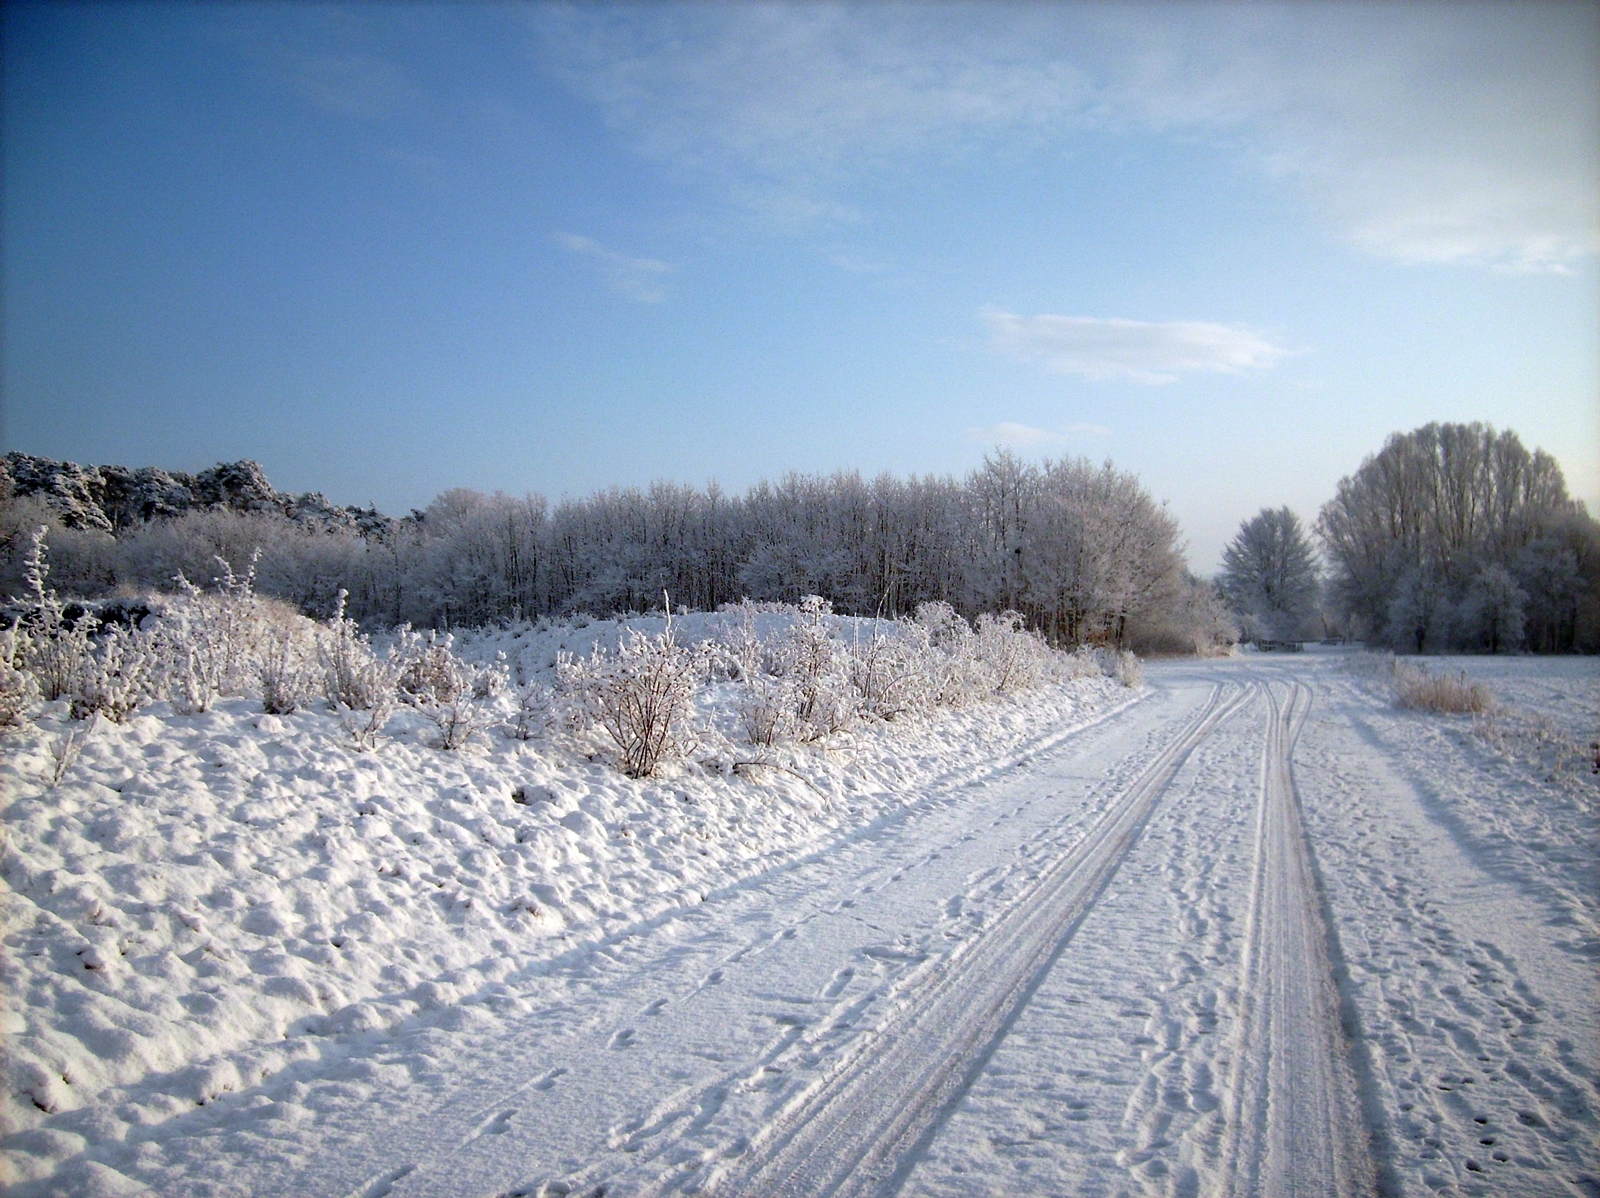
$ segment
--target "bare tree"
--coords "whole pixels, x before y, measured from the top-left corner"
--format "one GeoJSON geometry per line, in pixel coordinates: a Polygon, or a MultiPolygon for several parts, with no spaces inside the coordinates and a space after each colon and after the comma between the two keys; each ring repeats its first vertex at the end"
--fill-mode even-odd
{"type": "Polygon", "coordinates": [[[1524,642],[1545,652],[1600,649],[1600,527],[1568,493],[1558,464],[1542,450],[1527,451],[1514,432],[1477,424],[1433,424],[1393,436],[1352,475],[1344,478],[1318,518],[1317,530],[1332,568],[1331,587],[1335,607],[1359,635],[1407,649],[1474,647],[1481,644],[1490,591],[1496,630],[1514,612],[1516,595],[1488,570],[1503,569],[1522,596],[1524,630],[1493,631],[1491,641],[1502,648],[1524,642]]]}

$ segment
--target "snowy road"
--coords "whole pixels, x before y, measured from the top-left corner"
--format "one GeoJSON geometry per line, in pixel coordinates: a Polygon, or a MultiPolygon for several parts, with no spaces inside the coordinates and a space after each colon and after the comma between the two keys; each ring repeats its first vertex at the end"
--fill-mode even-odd
{"type": "Polygon", "coordinates": [[[825,849],[509,979],[511,995],[385,1032],[328,1036],[322,1055],[202,1108],[176,1113],[85,1154],[40,1191],[344,1196],[639,1194],[1175,1194],[1350,1195],[1373,1193],[1593,1194],[1599,1188],[1594,799],[1556,793],[1491,757],[1461,729],[1390,708],[1323,656],[1155,666],[1146,699],[1046,747],[1021,765],[930,793],[825,849]]]}

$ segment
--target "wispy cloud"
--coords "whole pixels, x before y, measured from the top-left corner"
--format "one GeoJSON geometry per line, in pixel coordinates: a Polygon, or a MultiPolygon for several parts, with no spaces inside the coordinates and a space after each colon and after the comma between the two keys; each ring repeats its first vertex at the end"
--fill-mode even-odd
{"type": "Polygon", "coordinates": [[[1118,107],[1155,129],[1228,133],[1269,174],[1296,184],[1364,251],[1410,263],[1469,263],[1516,271],[1561,270],[1600,249],[1600,80],[1592,65],[1600,54],[1600,24],[1591,5],[1529,4],[1517,5],[1264,5],[1236,11],[1229,21],[1205,6],[1126,11],[1121,29],[1130,49],[1109,86],[1118,107]]]}
{"type": "Polygon", "coordinates": [[[386,116],[415,92],[397,67],[384,59],[368,53],[317,54],[303,59],[293,69],[290,83],[303,98],[320,108],[343,116],[370,119],[386,116]]]}
{"type": "Polygon", "coordinates": [[[671,264],[658,259],[633,257],[616,252],[592,238],[572,233],[558,232],[552,236],[556,243],[576,255],[597,262],[608,286],[619,293],[639,302],[658,303],[666,297],[665,277],[675,269],[671,264]]]}
{"type": "Polygon", "coordinates": [[[873,275],[888,273],[891,269],[889,265],[871,256],[845,248],[836,248],[825,252],[827,260],[840,269],[853,274],[873,275]]]}
{"type": "Polygon", "coordinates": [[[1055,372],[1076,375],[1092,381],[1124,379],[1145,383],[1173,383],[1181,373],[1206,372],[1232,373],[1272,367],[1289,352],[1250,328],[1198,321],[1148,322],[1135,320],[1049,315],[1023,316],[991,309],[983,314],[991,330],[993,348],[1016,359],[1039,364],[1055,372]]]}
{"type": "Polygon", "coordinates": [[[604,8],[539,8],[529,15],[553,68],[575,89],[595,102],[611,126],[640,153],[687,175],[712,178],[738,204],[769,222],[784,226],[851,223],[861,215],[841,192],[849,183],[875,171],[894,168],[912,153],[958,154],[993,136],[1046,127],[1081,110],[1091,97],[1087,80],[1074,64],[1047,56],[1017,53],[1004,41],[974,48],[968,36],[984,26],[951,10],[886,7],[858,10],[826,4],[770,5],[750,4],[604,8]]]}
{"type": "Polygon", "coordinates": [[[813,4],[542,8],[530,14],[550,63],[637,151],[685,174],[715,180],[731,200],[779,225],[829,224],[858,218],[848,189],[857,180],[902,169],[910,159],[1067,144],[1081,130],[1207,138],[1308,196],[1346,237],[1366,251],[1407,262],[1466,262],[1519,270],[1563,269],[1600,248],[1600,78],[1592,68],[1600,47],[1592,5],[1384,5],[844,7],[813,4]]]}
{"type": "Polygon", "coordinates": [[[991,425],[971,428],[964,433],[968,440],[1016,448],[1029,448],[1040,445],[1064,444],[1090,437],[1102,437],[1111,435],[1113,430],[1097,424],[1081,423],[1070,425],[1060,432],[1051,431],[1013,422],[1002,422],[991,425]]]}

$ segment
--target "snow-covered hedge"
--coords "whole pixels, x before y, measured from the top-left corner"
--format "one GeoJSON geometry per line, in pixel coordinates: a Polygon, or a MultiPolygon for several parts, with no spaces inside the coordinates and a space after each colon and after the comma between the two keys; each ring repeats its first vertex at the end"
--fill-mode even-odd
{"type": "Polygon", "coordinates": [[[691,726],[697,688],[730,679],[740,686],[737,734],[748,744],[814,743],[841,736],[866,721],[885,721],[1025,690],[1047,682],[1103,674],[1135,687],[1142,676],[1136,658],[1124,650],[1053,651],[1015,612],[980,615],[972,626],[947,603],[923,603],[910,620],[836,617],[827,601],[812,595],[797,605],[745,602],[726,607],[693,643],[681,643],[670,614],[659,631],[620,627],[613,644],[593,639],[587,654],[559,653],[538,679],[521,664],[515,686],[506,660],[467,661],[452,638],[401,627],[379,644],[344,614],[343,597],[329,621],[317,622],[255,592],[253,568],[239,577],[221,557],[211,590],[177,575],[178,592],[148,599],[149,616],[125,626],[63,601],[49,585],[41,528],[28,561],[21,617],[0,640],[0,726],[19,722],[30,701],[68,698],[73,718],[103,717],[120,724],[143,705],[165,701],[178,714],[202,714],[223,698],[259,698],[264,711],[284,716],[319,700],[340,717],[357,749],[375,749],[398,710],[409,708],[425,715],[436,731],[436,748],[456,751],[490,731],[521,739],[562,734],[580,739],[599,731],[608,739],[616,764],[631,777],[649,777],[661,764],[729,731],[691,726]]]}

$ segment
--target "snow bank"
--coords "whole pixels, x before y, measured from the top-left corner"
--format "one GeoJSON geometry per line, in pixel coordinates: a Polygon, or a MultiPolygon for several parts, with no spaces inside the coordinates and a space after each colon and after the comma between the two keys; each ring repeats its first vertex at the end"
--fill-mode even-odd
{"type": "MultiPolygon", "coordinates": [[[[822,746],[742,746],[732,735],[739,684],[709,680],[695,694],[699,750],[647,779],[627,779],[611,765],[596,734],[524,740],[493,732],[449,753],[425,713],[404,708],[389,720],[377,751],[360,752],[341,716],[320,709],[266,715],[258,698],[222,698],[194,715],[155,701],[117,722],[71,720],[66,698],[45,705],[8,737],[0,775],[5,801],[0,863],[0,1028],[5,1034],[3,1130],[28,1137],[49,1112],[78,1108],[111,1087],[138,1087],[144,1110],[160,1095],[174,1110],[256,1082],[342,1033],[378,1031],[443,1010],[501,978],[642,918],[699,902],[704,894],[826,842],[938,786],[998,767],[1076,724],[1132,700],[1130,690],[1097,673],[975,705],[862,724],[822,746]]],[[[529,679],[548,674],[560,654],[615,643],[622,623],[603,621],[462,635],[457,649],[480,662],[504,653],[508,669],[529,679]]],[[[712,635],[716,617],[686,617],[678,626],[687,639],[712,635]]],[[[25,1158],[44,1168],[57,1153],[30,1141],[25,1158]]]]}

